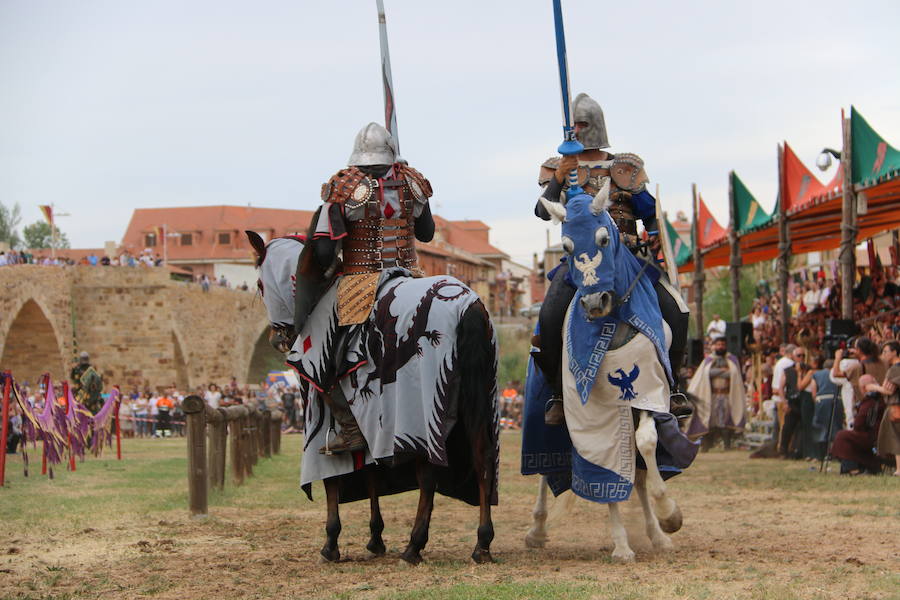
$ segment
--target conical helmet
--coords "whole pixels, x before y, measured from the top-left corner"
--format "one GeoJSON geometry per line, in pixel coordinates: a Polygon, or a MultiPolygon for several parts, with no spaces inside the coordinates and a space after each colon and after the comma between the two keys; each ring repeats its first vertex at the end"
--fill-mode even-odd
{"type": "Polygon", "coordinates": [[[353,151],[348,161],[348,166],[390,165],[394,163],[396,153],[393,139],[390,133],[381,125],[371,122],[359,131],[355,139],[353,151]]]}
{"type": "Polygon", "coordinates": [[[585,93],[579,93],[573,103],[573,119],[574,123],[583,122],[588,126],[578,132],[577,137],[586,149],[603,149],[609,147],[603,112],[599,104],[585,93]]]}

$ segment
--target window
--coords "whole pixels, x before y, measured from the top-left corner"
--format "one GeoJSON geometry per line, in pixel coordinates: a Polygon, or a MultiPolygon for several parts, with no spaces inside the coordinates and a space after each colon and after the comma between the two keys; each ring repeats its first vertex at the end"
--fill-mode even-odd
{"type": "Polygon", "coordinates": [[[220,232],[217,237],[218,239],[217,243],[220,245],[231,245],[231,232],[220,232]]]}
{"type": "Polygon", "coordinates": [[[180,246],[192,246],[192,233],[182,233],[180,236],[180,246]]]}
{"type": "Polygon", "coordinates": [[[154,233],[145,234],[144,243],[144,247],[154,247],[157,245],[156,234],[154,233]]]}

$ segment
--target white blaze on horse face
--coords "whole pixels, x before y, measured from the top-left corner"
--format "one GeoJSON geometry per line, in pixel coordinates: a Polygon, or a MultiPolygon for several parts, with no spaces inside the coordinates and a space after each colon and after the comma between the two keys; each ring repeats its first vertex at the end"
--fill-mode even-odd
{"type": "Polygon", "coordinates": [[[598,250],[593,258],[589,257],[587,253],[582,252],[578,257],[574,257],[573,262],[577,270],[582,273],[584,286],[591,286],[600,282],[596,274],[597,267],[602,263],[602,252],[598,250]]]}

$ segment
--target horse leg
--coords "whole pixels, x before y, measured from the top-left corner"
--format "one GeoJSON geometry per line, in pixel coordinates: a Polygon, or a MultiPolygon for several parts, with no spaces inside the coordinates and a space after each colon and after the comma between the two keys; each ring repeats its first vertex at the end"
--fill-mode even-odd
{"type": "Polygon", "coordinates": [[[340,498],[338,481],[336,477],[324,479],[327,504],[326,541],[321,551],[323,561],[331,562],[339,560],[340,554],[338,547],[338,537],[341,531],[341,524],[339,514],[339,502],[340,498]]]}
{"type": "Polygon", "coordinates": [[[370,503],[370,539],[366,547],[369,552],[376,556],[384,556],[386,549],[382,536],[384,528],[384,522],[381,513],[377,486],[376,473],[374,468],[370,467],[367,472],[366,477],[370,503]]]}
{"type": "Polygon", "coordinates": [[[658,439],[658,435],[652,415],[647,411],[640,411],[640,421],[635,436],[635,441],[639,451],[646,465],[646,478],[647,490],[653,499],[655,509],[654,511],[663,531],[667,533],[673,533],[679,530],[682,524],[682,515],[678,506],[667,494],[666,486],[660,474],[656,460],[656,450],[658,439]]]}
{"type": "Polygon", "coordinates": [[[612,556],[614,560],[622,562],[634,562],[635,555],[628,543],[627,534],[626,530],[621,519],[618,503],[609,503],[610,523],[610,529],[614,545],[612,556]]]}
{"type": "Polygon", "coordinates": [[[636,485],[637,491],[642,507],[645,520],[646,532],[652,543],[655,550],[660,551],[672,550],[673,545],[671,540],[660,528],[659,522],[653,512],[647,492],[646,484],[647,472],[643,470],[638,470],[636,474],[636,485]]]}
{"type": "Polygon", "coordinates": [[[475,563],[480,564],[494,562],[490,552],[490,545],[494,537],[494,530],[491,515],[491,492],[494,487],[494,448],[490,441],[480,436],[473,447],[474,470],[479,479],[479,501],[480,511],[476,545],[471,556],[475,563]]]}
{"type": "Polygon", "coordinates": [[[418,458],[416,465],[416,475],[420,492],[417,512],[409,543],[407,547],[401,555],[401,559],[406,563],[414,566],[419,564],[423,561],[420,551],[427,545],[431,515],[433,508],[436,483],[433,468],[426,459],[418,458]]]}
{"type": "Polygon", "coordinates": [[[545,476],[540,476],[539,481],[539,489],[537,499],[532,513],[533,519],[533,523],[531,528],[525,536],[525,545],[529,548],[543,548],[547,542],[546,522],[548,513],[547,510],[547,492],[548,488],[545,476]]]}

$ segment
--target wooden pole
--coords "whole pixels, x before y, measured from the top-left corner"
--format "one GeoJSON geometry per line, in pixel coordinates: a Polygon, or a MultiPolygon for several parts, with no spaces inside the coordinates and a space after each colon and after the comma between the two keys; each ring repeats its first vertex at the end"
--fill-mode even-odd
{"type": "Polygon", "coordinates": [[[786,209],[787,198],[785,194],[783,160],[783,145],[778,144],[778,194],[777,199],[779,210],[779,250],[777,266],[778,272],[778,287],[781,298],[781,313],[780,317],[781,343],[786,344],[789,340],[789,314],[790,306],[787,298],[789,267],[791,252],[791,246],[786,209]]]}
{"type": "Polygon", "coordinates": [[[734,171],[729,172],[728,189],[730,230],[729,235],[730,251],[730,268],[731,290],[732,294],[731,303],[731,319],[734,323],[740,321],[740,276],[741,258],[738,234],[737,209],[735,204],[734,187],[734,171]]]}
{"type": "Polygon", "coordinates": [[[232,474],[235,485],[242,485],[245,471],[244,463],[245,459],[243,422],[248,414],[247,407],[243,405],[236,405],[222,409],[228,426],[228,434],[230,437],[232,474]]]}
{"type": "Polygon", "coordinates": [[[265,458],[271,458],[272,452],[271,437],[272,433],[271,422],[271,411],[267,409],[262,411],[262,418],[260,422],[260,427],[262,435],[262,453],[265,458]]]}
{"type": "Polygon", "coordinates": [[[224,488],[225,440],[225,413],[223,409],[214,409],[206,404],[205,409],[207,424],[208,458],[208,473],[210,486],[220,490],[224,488]]]}
{"type": "Polygon", "coordinates": [[[857,215],[856,198],[853,188],[852,169],[852,145],[850,120],[845,118],[842,109],[842,136],[843,146],[841,156],[841,167],[843,171],[843,188],[841,234],[841,240],[839,254],[841,285],[841,319],[853,319],[853,301],[852,294],[855,277],[856,259],[855,255],[857,215]]]}
{"type": "Polygon", "coordinates": [[[5,482],[5,474],[6,456],[8,435],[9,403],[11,391],[11,373],[8,371],[3,374],[2,417],[2,425],[0,425],[0,487],[4,486],[5,482]]]}
{"type": "Polygon", "coordinates": [[[272,429],[271,433],[272,443],[272,454],[280,454],[281,432],[281,427],[284,416],[281,410],[272,411],[272,420],[271,425],[272,429]]]}
{"type": "Polygon", "coordinates": [[[703,306],[704,278],[703,261],[699,241],[699,198],[696,184],[692,183],[693,229],[693,256],[695,269],[693,282],[694,288],[695,309],[694,311],[697,330],[696,337],[702,339],[704,335],[703,306]]]}
{"type": "Polygon", "coordinates": [[[183,400],[182,409],[186,417],[187,442],[188,450],[188,479],[190,512],[193,517],[201,518],[208,516],[208,492],[205,430],[206,424],[205,403],[199,396],[191,395],[183,400]]]}

